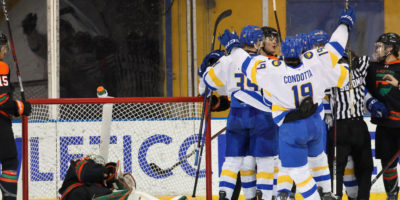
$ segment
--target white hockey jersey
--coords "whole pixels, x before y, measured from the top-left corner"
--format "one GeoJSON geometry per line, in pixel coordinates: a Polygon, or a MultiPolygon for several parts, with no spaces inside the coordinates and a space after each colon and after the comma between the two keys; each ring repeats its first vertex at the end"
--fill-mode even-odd
{"type": "MultiPolygon", "coordinates": [[[[253,107],[266,112],[271,112],[271,108],[272,104],[267,96],[263,95],[258,86],[254,84],[242,73],[241,68],[241,64],[232,62],[232,58],[229,56],[223,56],[215,63],[213,67],[209,67],[204,74],[199,86],[200,93],[204,93],[205,85],[212,90],[216,91],[220,94],[229,96],[231,98],[235,98],[253,107]]],[[[259,55],[250,55],[250,57],[259,57],[259,55]]],[[[270,58],[262,57],[268,59],[270,58]]]]}
{"type": "Polygon", "coordinates": [[[246,52],[241,49],[237,48],[233,50],[231,56],[239,61],[245,57],[242,67],[242,72],[255,84],[259,86],[272,97],[272,110],[274,121],[279,125],[282,123],[284,118],[289,111],[298,108],[302,100],[309,96],[312,97],[314,102],[321,106],[321,102],[325,95],[324,91],[328,88],[345,86],[348,82],[348,68],[342,65],[337,65],[339,59],[342,57],[347,40],[348,32],[346,25],[340,25],[332,36],[331,41],[322,48],[305,52],[301,58],[302,63],[296,67],[287,66],[283,61],[270,60],[264,57],[249,57],[246,52]]]}

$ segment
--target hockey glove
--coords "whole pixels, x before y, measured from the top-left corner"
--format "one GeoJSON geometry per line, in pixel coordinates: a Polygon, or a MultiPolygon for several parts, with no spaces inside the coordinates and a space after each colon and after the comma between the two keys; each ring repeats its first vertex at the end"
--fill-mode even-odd
{"type": "Polygon", "coordinates": [[[23,32],[28,35],[29,35],[35,30],[37,21],[37,15],[33,13],[29,13],[24,19],[22,22],[23,32]]]}
{"type": "Polygon", "coordinates": [[[230,108],[230,102],[227,96],[222,96],[216,97],[218,96],[214,95],[212,97],[211,111],[213,112],[217,112],[224,111],[230,108]]]}
{"type": "Polygon", "coordinates": [[[225,48],[228,54],[230,54],[231,50],[235,47],[241,47],[241,46],[238,35],[235,32],[231,33],[227,28],[222,35],[218,37],[218,39],[225,48]]]}
{"type": "Polygon", "coordinates": [[[341,11],[339,20],[339,24],[343,24],[342,23],[347,25],[349,29],[349,31],[351,30],[356,20],[355,10],[354,10],[353,6],[349,5],[348,10],[343,10],[341,11]]]}
{"type": "Polygon", "coordinates": [[[334,122],[332,114],[325,114],[324,119],[325,123],[327,127],[327,129],[331,129],[333,126],[334,122]]]}
{"type": "Polygon", "coordinates": [[[105,165],[105,174],[107,174],[107,176],[105,180],[105,183],[106,187],[111,188],[113,187],[113,184],[116,178],[116,176],[117,164],[114,162],[110,162],[105,165]]]}
{"type": "Polygon", "coordinates": [[[306,97],[301,103],[298,109],[290,111],[285,117],[284,122],[285,123],[299,120],[307,118],[313,115],[316,111],[318,107],[318,104],[314,104],[313,101],[314,100],[310,97],[306,97]]]}
{"type": "Polygon", "coordinates": [[[31,105],[30,103],[26,101],[22,101],[16,100],[17,101],[11,100],[9,100],[0,105],[0,110],[2,110],[7,113],[11,115],[17,116],[24,115],[29,116],[31,112],[31,105]]]}
{"type": "Polygon", "coordinates": [[[386,107],[383,103],[372,97],[367,100],[366,105],[369,112],[373,115],[379,118],[386,118],[389,114],[389,113],[386,107]]]}
{"type": "Polygon", "coordinates": [[[204,73],[209,66],[211,66],[219,60],[219,58],[225,55],[225,52],[221,50],[215,50],[205,56],[202,62],[202,63],[199,68],[198,73],[199,76],[202,77],[204,73]]]}

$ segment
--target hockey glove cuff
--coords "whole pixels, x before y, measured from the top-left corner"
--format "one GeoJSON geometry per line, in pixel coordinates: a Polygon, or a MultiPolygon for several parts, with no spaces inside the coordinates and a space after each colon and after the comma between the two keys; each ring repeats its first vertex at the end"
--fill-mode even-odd
{"type": "Polygon", "coordinates": [[[385,105],[381,102],[374,98],[369,98],[366,103],[368,111],[373,115],[379,118],[386,118],[389,114],[389,113],[385,105]]]}
{"type": "Polygon", "coordinates": [[[343,24],[342,23],[347,25],[349,29],[349,31],[351,30],[356,20],[355,10],[354,10],[353,6],[349,5],[349,6],[348,10],[342,10],[340,14],[339,23],[339,24],[343,24]]]}
{"type": "Polygon", "coordinates": [[[241,47],[241,46],[238,35],[235,32],[231,33],[227,28],[222,35],[218,37],[218,39],[225,48],[229,55],[231,51],[234,47],[241,47]]]}
{"type": "Polygon", "coordinates": [[[203,75],[207,68],[213,65],[219,60],[219,58],[225,55],[225,52],[221,50],[215,50],[205,56],[203,60],[201,65],[200,66],[198,71],[198,75],[201,77],[203,77],[203,75]]]}

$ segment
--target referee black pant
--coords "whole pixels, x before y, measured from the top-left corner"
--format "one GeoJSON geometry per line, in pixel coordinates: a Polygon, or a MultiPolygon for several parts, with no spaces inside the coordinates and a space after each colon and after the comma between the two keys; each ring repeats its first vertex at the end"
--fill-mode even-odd
{"type": "MultiPolygon", "coordinates": [[[[351,155],[354,161],[354,170],[358,185],[358,199],[369,199],[369,195],[371,186],[371,179],[373,168],[373,164],[371,146],[371,139],[367,125],[361,116],[357,118],[338,120],[336,122],[336,146],[337,150],[336,161],[336,170],[337,176],[333,178],[336,178],[337,195],[342,196],[343,183],[343,179],[346,163],[347,165],[348,156],[351,155]]],[[[327,148],[329,165],[332,177],[333,175],[333,166],[334,144],[334,136],[335,126],[328,132],[327,148]]]]}

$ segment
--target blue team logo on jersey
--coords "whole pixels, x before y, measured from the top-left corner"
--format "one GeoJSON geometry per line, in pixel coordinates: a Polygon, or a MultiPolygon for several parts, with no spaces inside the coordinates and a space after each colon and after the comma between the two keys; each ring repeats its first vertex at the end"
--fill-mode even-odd
{"type": "Polygon", "coordinates": [[[305,58],[307,59],[311,59],[313,57],[313,53],[311,52],[306,52],[304,55],[305,58]]]}
{"type": "Polygon", "coordinates": [[[282,62],[279,60],[274,60],[273,62],[272,60],[272,65],[276,67],[280,66],[282,62]]]}

